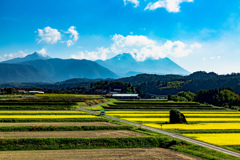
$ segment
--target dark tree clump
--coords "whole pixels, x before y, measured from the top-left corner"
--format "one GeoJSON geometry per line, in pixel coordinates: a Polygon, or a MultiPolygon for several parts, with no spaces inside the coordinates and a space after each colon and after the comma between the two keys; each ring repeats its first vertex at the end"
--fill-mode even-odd
{"type": "Polygon", "coordinates": [[[185,116],[178,110],[174,109],[170,111],[170,122],[171,124],[182,123],[187,123],[185,116]]]}

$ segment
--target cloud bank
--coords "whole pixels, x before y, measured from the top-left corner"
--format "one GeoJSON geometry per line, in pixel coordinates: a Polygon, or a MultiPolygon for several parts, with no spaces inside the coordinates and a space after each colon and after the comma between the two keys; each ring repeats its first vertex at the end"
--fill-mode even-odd
{"type": "Polygon", "coordinates": [[[69,47],[76,43],[79,37],[79,33],[77,31],[75,26],[71,26],[66,32],[61,32],[57,30],[59,29],[54,29],[48,26],[43,29],[38,29],[37,31],[39,39],[38,38],[38,43],[41,43],[54,44],[58,42],[63,43],[67,43],[65,44],[69,47]],[[63,35],[65,35],[66,34],[70,34],[69,39],[67,40],[62,40],[63,35]]]}
{"type": "Polygon", "coordinates": [[[72,26],[71,26],[66,33],[72,34],[70,35],[70,39],[67,41],[66,42],[67,46],[69,47],[73,45],[73,43],[74,45],[77,40],[78,40],[79,36],[78,38],[79,34],[76,30],[76,27],[72,26]]]}
{"type": "Polygon", "coordinates": [[[153,2],[148,3],[148,4],[145,8],[144,10],[154,10],[160,8],[167,8],[165,9],[169,12],[180,12],[180,4],[184,2],[193,2],[193,0],[158,0],[157,2],[151,3],[153,2]]]}
{"type": "Polygon", "coordinates": [[[125,6],[126,5],[128,4],[126,3],[130,3],[134,4],[134,6],[135,8],[139,6],[139,0],[123,0],[125,6]]]}
{"type": "Polygon", "coordinates": [[[40,40],[38,40],[38,43],[44,42],[49,43],[55,44],[56,43],[60,40],[61,40],[61,33],[56,29],[51,28],[51,27],[48,26],[43,29],[38,29],[38,35],[40,38],[40,40]]]}
{"type": "Polygon", "coordinates": [[[140,35],[131,35],[125,36],[118,34],[114,34],[112,38],[113,43],[107,48],[102,47],[97,49],[96,51],[83,51],[79,52],[77,55],[72,55],[71,58],[80,59],[86,59],[93,60],[100,59],[105,60],[114,56],[118,54],[126,53],[130,53],[137,61],[143,61],[148,58],[156,59],[163,58],[168,57],[166,56],[179,57],[183,57],[187,56],[192,53],[195,49],[201,48],[201,44],[197,43],[194,43],[189,45],[184,43],[180,41],[172,41],[168,40],[164,43],[153,40],[148,38],[148,37],[140,35]]]}
{"type": "MultiPolygon", "coordinates": [[[[195,0],[159,0],[155,1],[150,1],[147,5],[144,10],[146,11],[147,10],[155,10],[159,8],[165,8],[168,12],[172,12],[177,13],[175,12],[180,12],[180,4],[184,2],[192,2],[195,0]]],[[[135,4],[134,5],[135,9],[136,8],[141,5],[138,4],[140,4],[139,0],[123,0],[125,6],[126,5],[129,3],[135,4]]]]}

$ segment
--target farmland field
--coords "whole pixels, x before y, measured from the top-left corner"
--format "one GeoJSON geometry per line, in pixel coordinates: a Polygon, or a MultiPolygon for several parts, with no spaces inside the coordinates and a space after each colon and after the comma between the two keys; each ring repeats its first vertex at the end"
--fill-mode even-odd
{"type": "Polygon", "coordinates": [[[193,137],[199,140],[214,144],[222,146],[226,145],[230,146],[228,145],[240,145],[240,133],[220,133],[216,134],[183,134],[186,136],[193,137]]]}
{"type": "Polygon", "coordinates": [[[136,160],[151,159],[165,159],[182,160],[180,159],[189,160],[201,160],[201,158],[199,158],[191,156],[181,153],[167,149],[159,148],[130,148],[126,149],[122,148],[123,149],[97,149],[65,150],[55,150],[54,152],[50,150],[27,151],[8,151],[1,153],[1,158],[5,160],[13,160],[33,159],[44,160],[49,159],[50,156],[52,160],[57,160],[76,159],[80,159],[85,160],[90,159],[107,160],[118,159],[127,160],[132,159],[136,160]]]}
{"type": "Polygon", "coordinates": [[[100,118],[102,117],[98,117],[93,115],[0,115],[0,119],[56,119],[61,118],[59,119],[72,118],[100,118]]]}
{"type": "Polygon", "coordinates": [[[55,126],[94,126],[111,125],[116,125],[116,124],[105,122],[47,122],[43,123],[35,122],[30,122],[26,123],[0,123],[0,127],[3,126],[37,126],[35,125],[40,126],[52,126],[50,125],[55,126]]]}
{"type": "MultiPolygon", "coordinates": [[[[222,108],[194,103],[188,103],[168,102],[165,100],[116,101],[106,104],[107,99],[93,99],[95,95],[89,96],[61,95],[56,95],[37,95],[36,98],[21,98],[17,100],[12,100],[8,99],[0,102],[0,150],[44,150],[55,149],[55,150],[70,149],[131,148],[163,147],[209,159],[216,157],[223,159],[235,159],[234,157],[218,152],[208,149],[166,136],[120,122],[110,120],[104,117],[90,114],[79,110],[78,108],[93,106],[97,106],[95,109],[102,109],[102,107],[106,108],[106,114],[117,117],[134,121],[148,125],[163,125],[169,125],[164,123],[169,122],[169,110],[175,107],[182,109],[188,121],[194,120],[188,125],[197,124],[204,119],[203,124],[211,124],[208,119],[220,120],[227,119],[225,123],[238,124],[240,115],[239,112],[229,111],[222,108]],[[104,103],[104,106],[99,106],[98,103],[104,103]],[[202,154],[203,149],[207,154],[202,154]],[[185,151],[182,147],[186,146],[185,151]],[[131,107],[126,109],[127,105],[131,107]]],[[[145,151],[158,155],[158,148],[154,148],[153,152],[147,149],[136,149],[136,153],[133,151],[132,157],[138,157],[137,153],[141,153],[141,158],[150,154],[145,151]]],[[[177,153],[173,151],[165,152],[171,154],[170,157],[182,159],[186,159],[190,157],[181,153],[177,153]]],[[[232,125],[228,125],[234,133],[238,133],[236,128],[232,125]]],[[[130,154],[127,149],[123,149],[122,153],[130,154]]],[[[177,133],[188,134],[190,132],[182,132],[183,129],[177,133]]],[[[111,153],[118,155],[116,151],[109,152],[111,158],[111,153]]],[[[169,128],[166,130],[176,131],[176,127],[173,129],[169,128]]],[[[86,158],[93,155],[86,154],[86,158]]],[[[48,151],[50,153],[58,153],[54,152],[48,151]]],[[[46,150],[43,154],[48,153],[46,150]]],[[[220,121],[215,122],[220,124],[220,121]]],[[[206,128],[201,130],[207,130],[206,128]]]]}
{"type": "Polygon", "coordinates": [[[0,132],[0,139],[5,138],[9,139],[10,138],[33,138],[52,137],[143,137],[148,136],[143,134],[131,131],[125,131],[119,130],[121,131],[49,131],[51,132],[47,131],[41,132],[42,131],[34,132],[0,132]]]}
{"type": "Polygon", "coordinates": [[[120,101],[108,107],[105,107],[107,115],[113,116],[119,118],[130,121],[135,122],[152,127],[168,131],[182,134],[186,136],[217,145],[223,146],[230,147],[236,151],[240,152],[240,140],[238,139],[240,132],[240,111],[228,110],[224,108],[206,105],[202,105],[197,103],[191,103],[154,101],[136,101],[120,101]],[[169,111],[174,108],[179,109],[184,115],[186,119],[189,124],[169,124],[169,111]]]}
{"type": "Polygon", "coordinates": [[[208,129],[211,130],[216,129],[220,130],[220,129],[224,130],[239,129],[240,131],[240,123],[205,123],[189,124],[161,124],[163,125],[158,124],[148,123],[144,123],[144,125],[145,125],[156,128],[170,129],[187,130],[204,130],[208,129]]]}

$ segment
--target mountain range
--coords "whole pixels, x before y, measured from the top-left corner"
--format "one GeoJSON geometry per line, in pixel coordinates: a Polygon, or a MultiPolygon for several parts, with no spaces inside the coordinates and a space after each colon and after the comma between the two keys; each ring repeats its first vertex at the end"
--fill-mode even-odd
{"type": "Polygon", "coordinates": [[[32,53],[34,54],[30,54],[22,58],[18,57],[18,58],[11,59],[9,60],[1,62],[4,63],[18,63],[27,61],[40,60],[45,60],[50,59],[52,58],[46,55],[45,56],[41,54],[40,54],[37,52],[32,53]]]}
{"type": "Polygon", "coordinates": [[[71,59],[64,59],[54,58],[34,52],[34,53],[26,56],[22,58],[16,58],[2,62],[0,64],[0,75],[8,75],[7,77],[1,76],[0,83],[13,82],[49,82],[49,83],[61,81],[74,78],[101,79],[105,79],[109,78],[114,79],[122,77],[126,77],[133,76],[143,73],[152,74],[171,74],[186,75],[190,73],[172,61],[168,58],[158,59],[159,60],[147,59],[141,62],[136,61],[130,54],[126,53],[118,55],[110,59],[103,61],[101,60],[93,61],[82,59],[83,60],[71,59]]]}
{"type": "Polygon", "coordinates": [[[109,69],[118,75],[122,76],[129,75],[134,76],[140,73],[155,74],[159,74],[163,75],[168,74],[172,74],[187,75],[191,73],[187,71],[178,65],[168,58],[164,58],[156,60],[152,59],[149,58],[144,61],[137,61],[133,58],[131,54],[127,53],[123,53],[116,56],[110,59],[104,60],[106,61],[98,60],[94,62],[96,62],[104,67],[108,68],[109,69]]]}

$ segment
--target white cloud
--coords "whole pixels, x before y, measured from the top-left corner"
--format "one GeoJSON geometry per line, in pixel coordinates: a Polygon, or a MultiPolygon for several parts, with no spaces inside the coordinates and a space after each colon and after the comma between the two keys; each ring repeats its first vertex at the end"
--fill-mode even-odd
{"type": "Polygon", "coordinates": [[[42,42],[54,44],[58,42],[62,43],[66,43],[68,47],[69,47],[76,43],[76,42],[79,38],[79,33],[77,31],[75,26],[71,26],[66,32],[62,31],[62,34],[70,34],[69,39],[67,40],[60,40],[62,39],[62,35],[61,34],[58,30],[59,29],[54,29],[48,26],[43,29],[38,29],[38,35],[40,39],[38,39],[38,43],[40,43],[42,42]]]}
{"type": "Polygon", "coordinates": [[[184,43],[180,41],[175,41],[173,42],[168,40],[163,44],[154,40],[148,38],[148,37],[140,35],[129,35],[125,37],[124,36],[119,34],[116,34],[112,36],[113,44],[107,48],[102,48],[104,47],[98,48],[99,49],[95,52],[91,52],[87,51],[83,52],[79,52],[79,55],[72,55],[72,58],[84,59],[89,59],[93,60],[100,59],[104,60],[108,58],[112,57],[118,54],[126,53],[130,53],[137,61],[143,61],[147,58],[157,59],[162,58],[164,58],[168,56],[177,57],[183,57],[187,56],[193,52],[193,50],[197,49],[201,47],[201,44],[197,43],[194,43],[190,45],[184,43]]]}
{"type": "Polygon", "coordinates": [[[150,39],[145,36],[133,35],[129,35],[125,37],[124,36],[115,34],[112,38],[114,42],[111,46],[111,52],[116,54],[127,53],[131,53],[134,58],[139,61],[143,61],[147,58],[157,59],[161,58],[165,58],[167,56],[179,57],[183,57],[189,55],[193,50],[199,48],[201,45],[199,43],[195,43],[189,46],[186,44],[180,41],[175,41],[173,42],[168,40],[163,44],[156,41],[150,39]]]}
{"type": "Polygon", "coordinates": [[[29,54],[27,53],[26,53],[23,51],[18,51],[17,53],[13,53],[5,54],[2,56],[0,56],[0,61],[4,61],[9,60],[15,58],[21,57],[25,57],[25,56],[29,54]]]}
{"type": "Polygon", "coordinates": [[[38,53],[45,57],[47,56],[47,50],[44,48],[43,48],[40,50],[36,52],[38,53]]]}
{"type": "Polygon", "coordinates": [[[70,40],[66,41],[67,46],[69,47],[73,45],[74,43],[75,45],[75,43],[78,39],[79,38],[79,34],[76,30],[76,27],[72,26],[71,26],[66,33],[72,34],[70,36],[70,40]]]}
{"type": "Polygon", "coordinates": [[[124,1],[124,5],[127,5],[128,2],[136,5],[134,5],[135,8],[139,6],[139,0],[122,0],[124,1]]]}
{"type": "Polygon", "coordinates": [[[54,29],[48,26],[49,27],[45,27],[42,31],[42,29],[38,29],[38,35],[40,38],[40,40],[38,40],[38,43],[44,42],[49,43],[55,44],[56,43],[60,40],[61,40],[61,33],[56,29],[54,29]]]}
{"type": "Polygon", "coordinates": [[[148,4],[145,8],[144,10],[154,10],[158,8],[167,8],[165,9],[169,12],[180,12],[180,4],[184,2],[193,2],[193,0],[159,0],[153,3],[153,2],[148,3],[148,4]]]}
{"type": "Polygon", "coordinates": [[[107,48],[101,47],[96,49],[98,50],[96,51],[90,51],[92,52],[86,51],[82,52],[78,52],[78,55],[72,55],[71,58],[76,59],[80,59],[95,60],[99,59],[106,60],[107,58],[107,54],[111,53],[109,52],[111,51],[107,48]]]}
{"type": "Polygon", "coordinates": [[[69,47],[73,45],[74,44],[73,40],[69,40],[67,41],[66,42],[67,46],[69,47]]]}

